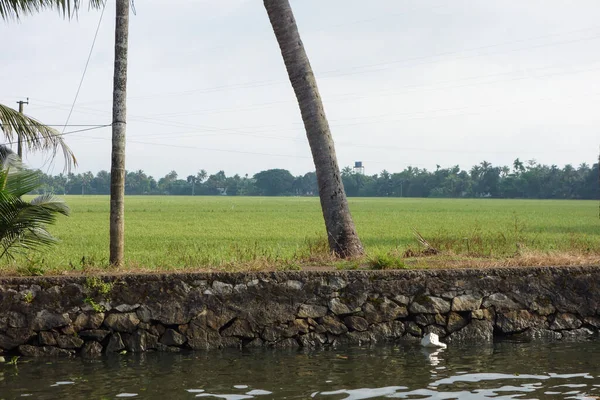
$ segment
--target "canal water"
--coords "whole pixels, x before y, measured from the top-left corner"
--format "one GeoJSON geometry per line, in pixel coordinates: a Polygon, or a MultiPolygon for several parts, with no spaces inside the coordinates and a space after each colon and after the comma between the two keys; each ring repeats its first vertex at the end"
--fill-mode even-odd
{"type": "Polygon", "coordinates": [[[327,349],[318,351],[288,350],[235,350],[171,354],[159,353],[117,355],[97,360],[18,359],[16,365],[0,364],[0,399],[108,399],[127,398],[164,400],[197,398],[237,400],[248,399],[304,399],[347,400],[396,398],[404,399],[600,399],[600,342],[568,343],[557,342],[536,344],[504,341],[495,344],[454,347],[439,351],[426,350],[417,345],[327,349]]]}

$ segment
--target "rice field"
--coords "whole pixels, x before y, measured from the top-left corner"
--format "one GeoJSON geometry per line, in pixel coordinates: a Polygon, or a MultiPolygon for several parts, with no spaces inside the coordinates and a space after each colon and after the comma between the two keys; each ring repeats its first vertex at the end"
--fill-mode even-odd
{"type": "MultiPolygon", "coordinates": [[[[475,266],[547,263],[564,264],[600,262],[600,221],[598,217],[598,201],[460,199],[360,198],[348,199],[356,226],[367,253],[365,259],[342,262],[333,258],[327,251],[323,222],[318,198],[292,197],[175,197],[131,196],[126,198],[126,264],[123,271],[291,269],[322,267],[336,268],[387,267],[391,265],[399,267],[475,266]],[[437,251],[433,257],[423,257],[422,253],[429,246],[437,251]],[[425,240],[425,246],[417,240],[417,235],[425,240]]],[[[109,196],[65,196],[73,215],[60,219],[51,230],[62,242],[44,253],[26,255],[14,261],[3,260],[0,264],[2,274],[36,274],[108,271],[109,196]]]]}

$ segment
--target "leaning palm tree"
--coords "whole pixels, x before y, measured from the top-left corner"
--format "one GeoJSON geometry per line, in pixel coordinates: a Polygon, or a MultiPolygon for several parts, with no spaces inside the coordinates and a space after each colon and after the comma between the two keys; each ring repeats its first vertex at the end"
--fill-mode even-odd
{"type": "Polygon", "coordinates": [[[40,173],[25,168],[18,157],[4,146],[0,146],[0,259],[4,257],[13,259],[15,255],[25,251],[38,250],[56,243],[56,239],[48,232],[47,227],[55,222],[58,215],[69,215],[69,208],[63,201],[50,194],[41,195],[30,201],[23,200],[23,196],[38,188],[40,184],[40,173]]]}
{"type": "Polygon", "coordinates": [[[362,255],[364,251],[362,244],[357,234],[349,209],[337,161],[334,145],[329,126],[313,72],[299,33],[289,0],[264,0],[264,4],[281,51],[288,75],[297,98],[316,170],[321,205],[326,227],[330,249],[340,257],[354,257],[362,255]]]}

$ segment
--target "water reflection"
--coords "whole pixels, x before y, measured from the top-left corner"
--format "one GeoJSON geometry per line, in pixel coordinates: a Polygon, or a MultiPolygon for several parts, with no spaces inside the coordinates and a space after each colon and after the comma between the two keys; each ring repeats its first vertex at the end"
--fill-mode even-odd
{"type": "Polygon", "coordinates": [[[451,347],[447,349],[424,349],[419,346],[329,349],[320,351],[275,351],[263,350],[176,354],[151,354],[116,356],[94,361],[76,360],[20,360],[17,366],[0,365],[0,400],[26,397],[40,399],[99,399],[118,398],[171,399],[211,398],[232,400],[245,399],[316,399],[339,400],[394,398],[413,399],[540,399],[553,398],[576,399],[599,399],[600,392],[600,342],[531,344],[505,342],[483,347],[451,347]]]}

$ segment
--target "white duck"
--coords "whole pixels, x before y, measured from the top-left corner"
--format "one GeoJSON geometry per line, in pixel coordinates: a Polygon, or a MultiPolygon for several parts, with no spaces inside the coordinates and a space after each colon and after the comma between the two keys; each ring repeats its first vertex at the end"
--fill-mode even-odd
{"type": "Polygon", "coordinates": [[[424,347],[444,348],[448,348],[446,344],[439,341],[439,337],[437,334],[433,333],[429,333],[423,337],[421,341],[421,345],[424,347]]]}

